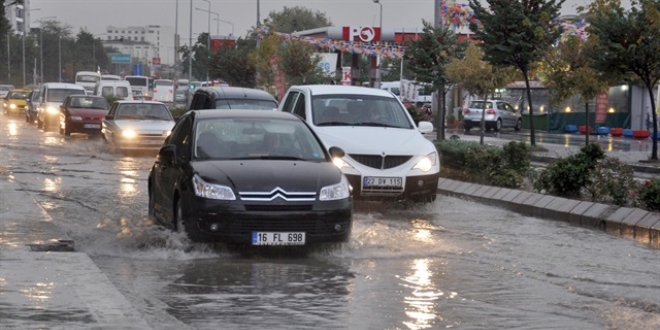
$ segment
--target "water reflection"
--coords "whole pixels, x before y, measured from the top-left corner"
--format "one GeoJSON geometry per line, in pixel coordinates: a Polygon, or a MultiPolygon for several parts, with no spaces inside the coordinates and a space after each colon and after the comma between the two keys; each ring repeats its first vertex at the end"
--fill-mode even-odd
{"type": "Polygon", "coordinates": [[[13,122],[7,125],[9,136],[14,137],[16,136],[18,131],[17,128],[17,124],[13,122]]]}
{"type": "Polygon", "coordinates": [[[39,282],[32,287],[22,290],[21,291],[28,299],[34,303],[31,308],[37,309],[41,309],[45,308],[44,304],[51,299],[53,289],[55,285],[54,282],[47,283],[43,283],[39,282]]]}
{"type": "Polygon", "coordinates": [[[436,314],[436,301],[445,294],[434,287],[432,278],[434,274],[431,270],[433,265],[433,260],[428,258],[423,259],[413,259],[411,267],[413,273],[401,279],[405,282],[401,285],[412,290],[411,295],[405,296],[404,301],[407,306],[405,313],[412,320],[403,322],[409,329],[424,329],[433,327],[436,319],[441,319],[441,316],[436,314]]]}
{"type": "Polygon", "coordinates": [[[47,192],[55,192],[59,190],[62,183],[62,177],[52,179],[50,178],[44,178],[44,186],[43,190],[47,192]]]}
{"type": "MultiPolygon", "coordinates": [[[[122,178],[121,180],[121,184],[120,184],[118,196],[121,198],[128,198],[133,197],[137,194],[138,190],[137,188],[137,184],[135,180],[131,178],[122,178]]],[[[130,171],[133,172],[135,171],[130,171]]]]}

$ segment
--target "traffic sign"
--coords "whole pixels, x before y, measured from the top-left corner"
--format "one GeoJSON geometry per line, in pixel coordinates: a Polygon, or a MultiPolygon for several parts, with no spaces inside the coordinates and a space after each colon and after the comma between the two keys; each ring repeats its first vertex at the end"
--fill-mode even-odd
{"type": "Polygon", "coordinates": [[[109,55],[111,55],[111,63],[116,64],[127,64],[131,63],[131,56],[128,54],[124,54],[114,53],[109,55]]]}
{"type": "Polygon", "coordinates": [[[160,57],[153,57],[152,60],[152,64],[155,65],[159,65],[161,64],[161,60],[160,57]]]}

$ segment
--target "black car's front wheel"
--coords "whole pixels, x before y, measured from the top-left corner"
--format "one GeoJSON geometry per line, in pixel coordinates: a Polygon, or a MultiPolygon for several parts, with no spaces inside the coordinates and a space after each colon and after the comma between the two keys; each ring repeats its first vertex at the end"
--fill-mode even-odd
{"type": "Polygon", "coordinates": [[[179,198],[176,204],[174,230],[178,233],[182,234],[186,234],[189,239],[196,242],[203,241],[203,235],[198,228],[190,219],[186,219],[185,214],[183,203],[179,198]]]}

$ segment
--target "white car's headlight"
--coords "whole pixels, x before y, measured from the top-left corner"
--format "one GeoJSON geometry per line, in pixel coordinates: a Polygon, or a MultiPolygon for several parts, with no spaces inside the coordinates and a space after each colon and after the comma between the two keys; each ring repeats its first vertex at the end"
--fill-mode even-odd
{"type": "Polygon", "coordinates": [[[222,200],[236,200],[235,194],[233,192],[231,188],[227,186],[208,183],[204,181],[197,175],[195,175],[192,180],[193,180],[193,187],[196,195],[200,197],[211,199],[222,200]]]}
{"type": "Polygon", "coordinates": [[[343,174],[339,183],[321,188],[320,193],[319,200],[324,201],[336,200],[348,198],[350,195],[350,187],[348,181],[343,174]]]}
{"type": "Polygon", "coordinates": [[[82,121],[82,117],[80,116],[72,116],[69,118],[73,121],[82,121]]]}
{"type": "Polygon", "coordinates": [[[432,168],[436,163],[436,152],[431,152],[433,153],[429,154],[420,160],[413,168],[414,169],[419,169],[423,171],[423,172],[427,172],[431,170],[432,168]]]}
{"type": "Polygon", "coordinates": [[[52,106],[48,106],[46,109],[47,112],[52,114],[57,113],[59,113],[59,109],[56,108],[52,106]]]}
{"type": "Polygon", "coordinates": [[[16,104],[10,104],[9,107],[11,109],[15,109],[17,107],[16,104]]]}
{"type": "Polygon", "coordinates": [[[137,137],[137,133],[133,130],[123,130],[122,133],[122,137],[127,138],[133,138],[137,137]]]}
{"type": "Polygon", "coordinates": [[[344,168],[344,167],[348,168],[352,168],[352,166],[343,160],[343,159],[335,157],[334,159],[333,157],[333,164],[340,169],[344,168]]]}

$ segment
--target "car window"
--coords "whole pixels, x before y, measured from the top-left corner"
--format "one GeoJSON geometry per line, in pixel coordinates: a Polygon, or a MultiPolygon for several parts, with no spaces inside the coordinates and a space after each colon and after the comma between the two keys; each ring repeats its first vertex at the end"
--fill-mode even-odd
{"type": "Polygon", "coordinates": [[[215,105],[215,109],[237,109],[260,110],[272,110],[277,108],[276,102],[268,100],[261,100],[239,99],[217,99],[215,105]]]}
{"type": "Polygon", "coordinates": [[[117,120],[164,120],[169,121],[173,119],[169,110],[162,104],[138,103],[129,103],[127,104],[122,104],[118,107],[116,117],[117,120]]]}
{"type": "Polygon", "coordinates": [[[25,99],[28,97],[28,93],[26,92],[21,91],[19,92],[12,92],[10,93],[8,98],[11,99],[25,99]]]}
{"type": "MultiPolygon", "coordinates": [[[[468,107],[468,108],[483,109],[484,105],[484,101],[472,101],[468,107]]],[[[493,108],[493,106],[492,102],[486,102],[486,109],[493,108]]]]}
{"type": "Polygon", "coordinates": [[[181,161],[185,161],[189,160],[190,140],[191,133],[192,127],[192,116],[189,115],[184,117],[175,125],[169,138],[167,142],[176,145],[177,156],[181,161]]]}
{"type": "Polygon", "coordinates": [[[282,111],[287,112],[293,113],[293,108],[300,93],[296,91],[291,91],[286,98],[282,111]]]}
{"type": "Polygon", "coordinates": [[[46,102],[57,102],[61,103],[65,100],[67,96],[72,95],[85,95],[85,91],[84,90],[72,89],[48,89],[46,97],[46,102]]]}
{"type": "Polygon", "coordinates": [[[106,100],[102,98],[94,97],[76,97],[70,99],[69,107],[74,108],[83,108],[92,109],[107,110],[108,106],[106,100]]]}
{"type": "Polygon", "coordinates": [[[194,158],[199,160],[214,159],[260,159],[264,158],[281,159],[300,159],[310,161],[324,161],[326,157],[323,147],[310,130],[302,121],[285,119],[266,119],[258,117],[253,118],[217,119],[207,119],[201,120],[196,124],[194,142],[194,158]]]}
{"type": "Polygon", "coordinates": [[[348,95],[336,94],[338,95],[313,95],[312,104],[318,105],[313,108],[313,123],[317,126],[377,126],[410,129],[414,127],[409,118],[407,112],[395,98],[378,96],[346,94],[348,95]],[[325,106],[318,106],[321,104],[325,104],[325,106]]]}
{"type": "Polygon", "coordinates": [[[300,94],[296,103],[293,113],[301,117],[301,118],[306,119],[306,115],[305,111],[306,107],[306,101],[305,94],[301,93],[300,94]]]}

